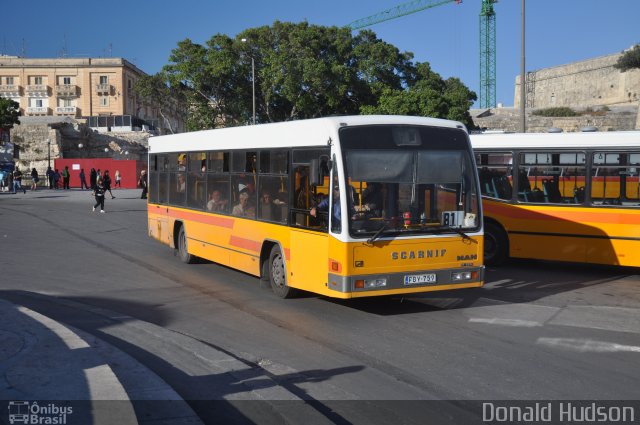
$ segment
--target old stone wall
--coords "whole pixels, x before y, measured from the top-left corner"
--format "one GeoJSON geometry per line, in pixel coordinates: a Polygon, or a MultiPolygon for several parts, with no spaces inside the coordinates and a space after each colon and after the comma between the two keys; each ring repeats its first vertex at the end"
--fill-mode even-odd
{"type": "Polygon", "coordinates": [[[19,157],[16,161],[22,170],[34,168],[40,173],[45,173],[49,163],[53,167],[55,158],[106,158],[139,160],[146,158],[149,134],[145,132],[123,132],[108,134],[94,132],[83,124],[73,123],[38,124],[16,125],[11,132],[12,142],[19,146],[19,157]]]}
{"type": "MultiPolygon", "coordinates": [[[[528,112],[526,119],[527,132],[545,132],[552,128],[559,128],[566,132],[578,131],[586,127],[595,127],[600,131],[619,131],[640,129],[640,118],[638,112],[638,103],[622,107],[612,107],[606,113],[598,112],[571,117],[548,117],[536,116],[528,112]]],[[[520,132],[520,119],[519,110],[515,108],[498,108],[489,110],[470,110],[475,125],[485,130],[516,132],[520,132]]]]}
{"type": "MultiPolygon", "coordinates": [[[[606,105],[620,105],[639,102],[640,98],[640,69],[621,72],[613,67],[622,53],[619,53],[564,65],[542,69],[527,73],[526,78],[526,84],[527,108],[544,108],[565,106],[572,107],[582,107],[606,105]]],[[[515,82],[514,106],[518,106],[520,102],[520,79],[518,75],[515,82]]]]}

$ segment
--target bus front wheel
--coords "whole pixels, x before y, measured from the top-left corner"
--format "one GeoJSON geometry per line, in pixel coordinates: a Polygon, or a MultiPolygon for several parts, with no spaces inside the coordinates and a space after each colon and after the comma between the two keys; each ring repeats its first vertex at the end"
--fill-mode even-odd
{"type": "Polygon", "coordinates": [[[195,256],[189,254],[188,249],[188,243],[185,228],[183,224],[180,228],[178,236],[178,253],[180,258],[182,262],[189,264],[193,264],[195,261],[195,256]]]}
{"type": "Polygon", "coordinates": [[[286,278],[285,261],[279,246],[275,245],[271,250],[269,261],[269,278],[271,287],[274,293],[281,298],[290,298],[294,296],[296,292],[293,288],[289,287],[286,282],[286,278]]]}
{"type": "Polygon", "coordinates": [[[484,260],[487,265],[496,266],[502,264],[508,258],[508,238],[505,232],[501,227],[494,223],[489,222],[484,225],[484,260]]]}

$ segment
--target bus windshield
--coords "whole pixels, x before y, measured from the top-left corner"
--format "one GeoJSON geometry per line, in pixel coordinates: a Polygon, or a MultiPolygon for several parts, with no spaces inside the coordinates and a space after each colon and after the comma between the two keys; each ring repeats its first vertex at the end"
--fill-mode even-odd
{"type": "Polygon", "coordinates": [[[477,230],[479,226],[479,198],[477,194],[475,174],[466,133],[462,130],[425,127],[397,126],[372,126],[368,127],[346,128],[341,131],[341,140],[345,160],[347,201],[350,211],[348,218],[349,232],[353,237],[374,239],[385,235],[439,233],[459,233],[463,230],[477,230]]]}

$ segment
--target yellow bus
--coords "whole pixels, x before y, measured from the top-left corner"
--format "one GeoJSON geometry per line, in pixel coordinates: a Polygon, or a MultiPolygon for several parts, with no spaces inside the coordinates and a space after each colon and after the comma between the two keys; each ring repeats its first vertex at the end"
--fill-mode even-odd
{"type": "Polygon", "coordinates": [[[277,295],[286,299],[301,290],[338,298],[404,294],[481,286],[484,278],[481,203],[477,174],[467,132],[462,123],[426,118],[394,116],[344,116],[211,130],[156,137],[149,140],[149,174],[148,231],[150,236],[177,250],[181,260],[188,263],[199,257],[254,275],[268,282],[277,295]]]}
{"type": "Polygon", "coordinates": [[[483,196],[485,243],[485,263],[500,264],[508,257],[640,267],[640,189],[638,179],[640,167],[640,131],[621,131],[617,132],[475,134],[471,135],[483,196]]]}

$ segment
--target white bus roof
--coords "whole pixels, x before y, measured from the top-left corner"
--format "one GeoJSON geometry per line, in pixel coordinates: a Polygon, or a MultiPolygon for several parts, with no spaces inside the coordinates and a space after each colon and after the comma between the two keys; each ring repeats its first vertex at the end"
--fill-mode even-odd
{"type": "Polygon", "coordinates": [[[514,133],[492,134],[474,134],[470,135],[471,142],[473,149],[529,149],[536,148],[551,149],[555,148],[568,149],[603,148],[640,148],[640,131],[615,131],[613,132],[579,132],[557,133],[514,133]]]}
{"type": "Polygon", "coordinates": [[[149,138],[149,153],[197,151],[217,149],[256,149],[265,148],[319,146],[327,145],[330,138],[335,141],[339,128],[346,126],[373,125],[393,124],[398,125],[416,125],[455,128],[466,128],[459,122],[433,118],[405,116],[377,115],[364,115],[362,116],[340,116],[237,127],[233,127],[153,137],[149,138]]]}

